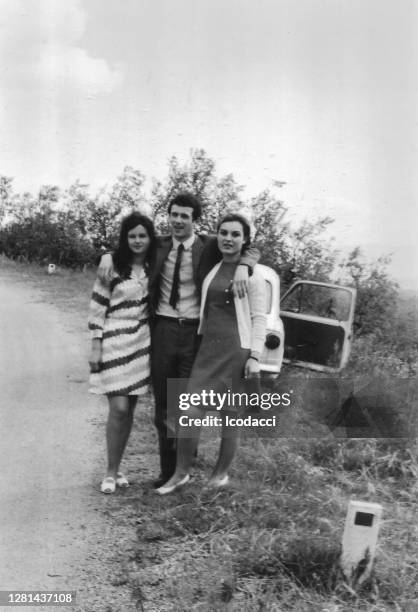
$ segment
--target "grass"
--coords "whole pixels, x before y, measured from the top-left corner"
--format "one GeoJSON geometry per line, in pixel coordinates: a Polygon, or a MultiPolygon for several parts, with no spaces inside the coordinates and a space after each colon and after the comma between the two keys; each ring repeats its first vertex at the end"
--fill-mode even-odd
{"type": "MultiPolygon", "coordinates": [[[[131,579],[133,587],[141,587],[144,610],[158,610],[161,600],[167,602],[167,609],[190,610],[271,610],[314,611],[331,609],[340,612],[359,610],[415,610],[417,574],[414,539],[411,532],[415,523],[416,485],[416,458],[408,471],[394,470],[388,446],[366,440],[341,442],[330,439],[326,444],[321,440],[305,442],[302,449],[298,440],[247,441],[240,449],[235,465],[230,489],[216,493],[203,490],[201,473],[206,471],[213,458],[213,445],[208,443],[201,450],[202,457],[197,475],[189,487],[169,498],[156,499],[152,491],[130,492],[130,497],[120,502],[125,506],[128,502],[140,519],[137,547],[141,554],[135,560],[139,573],[131,579]],[[380,502],[384,506],[385,520],[382,527],[378,557],[373,579],[356,594],[346,585],[338,567],[341,537],[348,499],[380,502]],[[357,457],[348,470],[343,467],[344,457],[357,457]],[[369,469],[374,465],[380,466],[377,472],[369,469]]],[[[144,434],[136,429],[133,447],[139,445],[144,434]]],[[[416,457],[415,451],[410,449],[411,457],[416,457]]]]}
{"type": "MultiPolygon", "coordinates": [[[[323,394],[310,402],[302,392],[290,410],[279,413],[287,432],[305,432],[298,436],[259,438],[250,434],[243,438],[231,474],[231,487],[218,492],[206,491],[203,485],[216,457],[218,441],[209,436],[204,436],[191,483],[181,491],[165,498],[156,497],[150,482],[157,471],[157,441],[152,422],[152,406],[139,405],[125,462],[134,485],[107,501],[106,507],[119,523],[136,525],[137,539],[121,568],[115,568],[115,579],[129,584],[138,610],[151,611],[300,612],[384,612],[414,612],[418,609],[416,541],[416,511],[418,464],[416,439],[336,439],[326,426],[323,394]],[[384,509],[375,568],[371,579],[359,591],[353,591],[346,583],[339,569],[340,543],[349,499],[379,502],[384,509]]],[[[1,276],[33,283],[44,292],[45,299],[68,311],[84,326],[93,274],[62,271],[52,278],[35,266],[23,266],[2,260],[1,276]]],[[[299,371],[295,377],[302,386],[306,384],[307,373],[299,371]]],[[[294,374],[285,370],[284,378],[294,374]]]]}

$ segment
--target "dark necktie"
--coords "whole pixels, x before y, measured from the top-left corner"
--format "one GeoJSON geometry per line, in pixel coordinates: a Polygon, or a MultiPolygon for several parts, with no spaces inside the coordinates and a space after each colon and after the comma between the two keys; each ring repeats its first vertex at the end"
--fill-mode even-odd
{"type": "Polygon", "coordinates": [[[177,249],[177,256],[175,264],[174,271],[172,287],[169,302],[173,309],[175,309],[179,298],[179,280],[180,282],[179,274],[182,256],[184,249],[183,243],[180,243],[177,249]]]}

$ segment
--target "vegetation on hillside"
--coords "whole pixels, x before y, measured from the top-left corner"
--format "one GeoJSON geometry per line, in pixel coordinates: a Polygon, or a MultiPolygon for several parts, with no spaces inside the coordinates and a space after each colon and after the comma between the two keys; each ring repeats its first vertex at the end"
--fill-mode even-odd
{"type": "Polygon", "coordinates": [[[386,268],[388,261],[383,258],[371,263],[364,262],[359,248],[354,249],[344,262],[337,264],[338,253],[332,240],[325,239],[325,231],[334,221],[328,217],[303,220],[298,227],[293,227],[286,219],[287,208],[281,198],[281,184],[278,180],[268,189],[249,199],[244,198],[244,187],[236,182],[232,174],[218,176],[215,163],[203,150],[192,150],[189,161],[182,165],[174,155],[169,161],[167,176],[164,181],[153,180],[150,193],[146,192],[146,178],[139,170],[127,166],[113,184],[92,196],[88,186],[77,181],[66,190],[50,185],[41,186],[37,195],[14,193],[12,178],[0,176],[0,251],[10,258],[24,262],[53,263],[75,268],[94,263],[101,248],[109,248],[114,244],[117,228],[122,215],[133,209],[140,209],[152,216],[158,229],[163,232],[166,228],[166,207],[172,195],[180,190],[190,190],[199,197],[203,205],[203,215],[198,225],[199,231],[214,232],[218,219],[228,210],[250,210],[256,232],[255,242],[262,254],[262,261],[278,271],[284,289],[296,278],[327,280],[333,277],[358,288],[357,331],[361,335],[381,328],[388,313],[393,313],[396,304],[397,286],[387,275],[386,268]]]}

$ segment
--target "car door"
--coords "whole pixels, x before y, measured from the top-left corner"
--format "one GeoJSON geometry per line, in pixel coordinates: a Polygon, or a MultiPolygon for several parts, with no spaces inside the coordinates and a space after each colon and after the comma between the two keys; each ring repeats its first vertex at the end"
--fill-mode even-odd
{"type": "Polygon", "coordinates": [[[303,367],[326,372],[339,372],[346,364],[350,353],[356,294],[356,289],[343,286],[312,281],[298,281],[284,294],[280,304],[280,316],[283,323],[285,339],[284,354],[284,362],[303,367]]]}
{"type": "Polygon", "coordinates": [[[259,273],[263,276],[266,284],[266,336],[262,354],[260,358],[260,368],[264,378],[276,378],[281,370],[284,351],[284,333],[282,321],[280,319],[280,281],[279,277],[273,269],[259,263],[256,268],[259,273]]]}

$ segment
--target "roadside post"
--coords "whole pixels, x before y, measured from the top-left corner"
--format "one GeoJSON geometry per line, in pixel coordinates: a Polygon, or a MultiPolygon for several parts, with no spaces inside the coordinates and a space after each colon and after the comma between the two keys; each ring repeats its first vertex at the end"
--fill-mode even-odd
{"type": "Polygon", "coordinates": [[[350,501],[348,506],[342,543],[341,568],[350,586],[354,586],[359,585],[369,577],[374,563],[375,553],[382,512],[382,505],[375,503],[364,502],[358,501],[350,501]]]}

